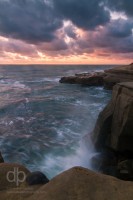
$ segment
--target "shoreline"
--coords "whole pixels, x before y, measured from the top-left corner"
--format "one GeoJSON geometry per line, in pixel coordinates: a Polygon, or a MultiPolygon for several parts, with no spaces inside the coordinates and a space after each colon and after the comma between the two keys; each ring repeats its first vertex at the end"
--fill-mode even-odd
{"type": "Polygon", "coordinates": [[[62,77],[59,82],[61,83],[72,84],[78,84],[80,85],[89,87],[90,86],[102,86],[106,89],[112,90],[114,85],[121,82],[129,82],[133,80],[133,63],[132,63],[129,65],[120,66],[106,70],[102,71],[104,72],[99,72],[85,73],[75,74],[75,76],[72,76],[62,77]]]}

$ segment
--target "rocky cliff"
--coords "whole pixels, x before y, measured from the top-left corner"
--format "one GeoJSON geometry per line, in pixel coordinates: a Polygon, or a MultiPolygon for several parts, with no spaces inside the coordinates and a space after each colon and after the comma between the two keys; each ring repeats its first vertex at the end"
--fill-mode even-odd
{"type": "Polygon", "coordinates": [[[118,67],[113,68],[109,70],[105,70],[104,72],[84,73],[74,75],[76,76],[63,77],[60,79],[60,83],[78,84],[80,84],[86,86],[103,86],[107,89],[112,89],[115,84],[122,82],[126,82],[133,81],[133,63],[130,64],[130,65],[118,67]]]}
{"type": "Polygon", "coordinates": [[[112,148],[114,150],[122,152],[127,151],[129,151],[133,153],[133,144],[132,146],[133,138],[133,82],[128,82],[126,83],[121,83],[114,86],[112,97],[111,101],[100,114],[96,125],[95,128],[93,136],[93,140],[96,146],[101,148],[105,146],[112,148]]]}
{"type": "Polygon", "coordinates": [[[118,83],[122,82],[126,82],[133,81],[133,63],[132,63],[129,65],[125,66],[117,67],[107,70],[105,70],[104,84],[105,88],[110,89],[112,89],[113,86],[118,83]]]}
{"type": "Polygon", "coordinates": [[[121,178],[129,180],[133,180],[133,82],[128,82],[124,83],[120,83],[115,86],[114,85],[112,98],[110,102],[100,114],[97,121],[95,128],[92,135],[92,139],[98,151],[104,152],[108,151],[108,156],[113,153],[116,161],[116,163],[113,163],[114,168],[115,166],[116,174],[118,174],[120,165],[122,170],[119,171],[121,171],[118,177],[121,178]],[[123,162],[123,167],[122,165],[123,162]]]}

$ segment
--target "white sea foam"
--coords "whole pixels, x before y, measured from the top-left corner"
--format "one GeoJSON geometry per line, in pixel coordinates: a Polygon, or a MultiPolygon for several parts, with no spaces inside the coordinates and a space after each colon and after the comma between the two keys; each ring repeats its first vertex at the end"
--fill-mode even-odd
{"type": "Polygon", "coordinates": [[[17,117],[16,119],[19,121],[25,121],[23,117],[17,117]]]}
{"type": "Polygon", "coordinates": [[[42,163],[40,163],[41,167],[41,171],[45,172],[46,173],[51,177],[48,178],[50,178],[63,171],[73,167],[76,166],[80,166],[85,167],[90,169],[92,168],[91,165],[90,161],[93,156],[95,155],[94,150],[90,144],[90,149],[87,148],[83,140],[81,141],[80,142],[79,147],[76,149],[75,149],[73,153],[69,153],[66,155],[58,156],[60,155],[55,155],[54,152],[46,155],[44,155],[44,159],[42,163]]]}
{"type": "Polygon", "coordinates": [[[60,78],[58,77],[49,77],[47,78],[41,78],[37,80],[29,80],[25,82],[34,83],[47,82],[59,82],[60,78]]]}
{"type": "Polygon", "coordinates": [[[14,88],[15,87],[22,88],[22,89],[26,87],[26,85],[19,82],[20,81],[16,81],[12,84],[14,88]]]}
{"type": "Polygon", "coordinates": [[[10,126],[14,124],[13,120],[12,122],[11,120],[9,123],[10,126]]]}

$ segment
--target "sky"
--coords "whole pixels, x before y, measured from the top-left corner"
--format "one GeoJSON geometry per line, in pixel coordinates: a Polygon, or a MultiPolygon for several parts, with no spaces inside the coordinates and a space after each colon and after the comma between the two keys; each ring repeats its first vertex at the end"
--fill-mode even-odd
{"type": "Polygon", "coordinates": [[[0,64],[128,64],[133,62],[133,0],[0,0],[0,64]]]}

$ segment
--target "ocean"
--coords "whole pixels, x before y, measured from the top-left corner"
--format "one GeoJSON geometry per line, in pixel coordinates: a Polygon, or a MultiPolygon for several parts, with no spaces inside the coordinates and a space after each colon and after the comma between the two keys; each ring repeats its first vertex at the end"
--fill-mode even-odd
{"type": "Polygon", "coordinates": [[[79,65],[72,66],[68,65],[61,66],[53,65],[34,65],[26,66],[8,65],[2,66],[1,64],[0,69],[0,150],[6,162],[13,162],[22,164],[32,171],[41,171],[51,178],[63,171],[74,166],[81,166],[91,168],[90,160],[95,153],[96,153],[90,141],[86,141],[85,136],[90,133],[93,129],[99,113],[105,106],[111,98],[111,91],[106,90],[101,87],[85,87],[78,85],[60,84],[59,79],[63,76],[68,76],[77,73],[97,71],[101,71],[112,67],[113,66],[101,66],[79,65]]]}

